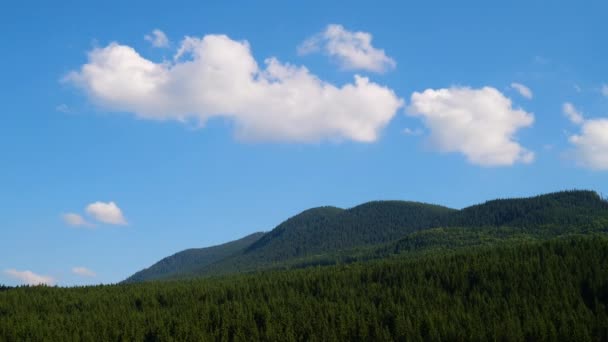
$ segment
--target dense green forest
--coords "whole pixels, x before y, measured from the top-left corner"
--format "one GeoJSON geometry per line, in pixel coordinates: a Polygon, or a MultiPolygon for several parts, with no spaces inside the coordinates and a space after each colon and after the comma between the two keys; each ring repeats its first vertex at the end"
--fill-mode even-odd
{"type": "Polygon", "coordinates": [[[374,341],[408,340],[413,341],[561,340],[584,341],[608,340],[608,239],[604,233],[557,238],[542,242],[521,242],[417,254],[403,254],[372,261],[285,271],[271,271],[217,278],[74,288],[22,287],[0,291],[0,340],[13,341],[99,341],[247,341],[256,340],[289,341],[331,341],[335,340],[374,341]]]}
{"type": "Polygon", "coordinates": [[[592,191],[564,191],[528,198],[495,200],[458,210],[424,203],[400,201],[378,201],[366,203],[347,210],[334,207],[324,207],[309,209],[285,221],[267,233],[257,233],[231,243],[203,249],[186,250],[164,259],[152,266],[133,275],[125,282],[132,282],[163,279],[182,279],[203,276],[213,276],[273,269],[333,264],[384,257],[388,254],[405,252],[417,253],[435,249],[468,247],[517,241],[544,240],[564,235],[606,231],[608,227],[608,202],[592,191]]]}

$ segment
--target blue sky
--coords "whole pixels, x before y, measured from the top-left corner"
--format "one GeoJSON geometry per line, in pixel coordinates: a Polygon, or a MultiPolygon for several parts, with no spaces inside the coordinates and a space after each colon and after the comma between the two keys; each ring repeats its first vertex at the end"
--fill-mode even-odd
{"type": "Polygon", "coordinates": [[[402,199],[437,203],[459,208],[493,198],[519,196],[576,188],[608,192],[608,91],[607,5],[601,1],[575,2],[508,1],[489,5],[486,1],[443,2],[407,4],[403,2],[307,2],[297,5],[279,1],[237,3],[218,2],[101,2],[85,5],[81,2],[23,2],[4,6],[0,16],[3,44],[0,87],[4,106],[0,128],[0,213],[0,282],[11,285],[40,282],[75,285],[117,282],[161,258],[186,248],[207,246],[235,239],[256,231],[268,231],[284,219],[307,208],[323,205],[347,207],[375,199],[402,199]]]}

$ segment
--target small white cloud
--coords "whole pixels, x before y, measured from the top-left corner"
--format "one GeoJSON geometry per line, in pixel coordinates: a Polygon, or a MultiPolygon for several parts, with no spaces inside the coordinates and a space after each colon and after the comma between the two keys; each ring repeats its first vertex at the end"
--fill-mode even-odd
{"type": "Polygon", "coordinates": [[[3,272],[8,276],[19,281],[25,284],[30,285],[52,285],[56,282],[53,277],[47,276],[39,275],[28,270],[23,271],[19,271],[14,269],[8,269],[3,272]]]}
{"type": "Polygon", "coordinates": [[[302,55],[309,54],[315,52],[322,51],[338,61],[339,65],[343,68],[349,70],[365,70],[375,72],[383,72],[395,68],[396,62],[385,54],[384,50],[376,48],[372,46],[372,34],[365,32],[354,32],[346,30],[343,26],[335,24],[331,24],[322,32],[304,41],[298,48],[298,53],[302,55]]]}
{"type": "Polygon", "coordinates": [[[607,84],[603,84],[605,85],[602,85],[601,91],[602,95],[606,96],[607,98],[608,96],[608,86],[607,84]]]}
{"type": "Polygon", "coordinates": [[[577,84],[574,84],[574,88],[577,93],[581,93],[582,92],[582,88],[577,84]]]}
{"type": "Polygon", "coordinates": [[[144,40],[151,42],[151,44],[155,47],[160,48],[164,48],[169,46],[169,40],[165,33],[162,31],[158,29],[154,29],[151,33],[144,36],[144,40]]]}
{"type": "Polygon", "coordinates": [[[96,277],[96,273],[85,267],[76,267],[72,268],[72,273],[79,276],[86,277],[96,277]]]}
{"type": "Polygon", "coordinates": [[[185,37],[172,62],[156,63],[142,57],[132,47],[112,43],[104,48],[97,48],[89,53],[89,60],[79,71],[70,73],[66,79],[84,90],[95,103],[110,110],[133,113],[140,118],[155,120],[198,121],[201,125],[211,118],[224,117],[234,122],[237,137],[245,140],[266,141],[315,142],[322,140],[340,141],[346,139],[362,142],[373,142],[403,104],[403,100],[395,95],[394,91],[371,81],[367,78],[356,75],[353,82],[339,86],[323,81],[306,68],[283,63],[274,58],[266,59],[264,69],[257,64],[246,41],[235,41],[224,35],[207,35],[202,38],[185,37]]]}
{"type": "Polygon", "coordinates": [[[513,109],[511,100],[494,88],[488,87],[477,89],[465,87],[454,87],[445,89],[428,89],[421,93],[416,92],[411,95],[411,104],[407,111],[409,115],[422,117],[430,133],[430,142],[442,152],[459,152],[466,156],[470,163],[483,166],[503,166],[512,165],[517,162],[526,163],[532,162],[534,158],[534,153],[521,146],[515,138],[515,134],[519,129],[531,126],[535,120],[533,114],[520,109],[513,109]]]}
{"type": "Polygon", "coordinates": [[[584,119],[583,115],[576,109],[572,103],[568,102],[564,103],[562,108],[564,114],[571,122],[575,124],[579,124],[583,123],[584,119]]]}
{"type": "Polygon", "coordinates": [[[63,219],[66,224],[73,226],[79,226],[90,227],[93,225],[92,224],[85,220],[81,215],[73,213],[67,213],[62,216],[63,219]]]}
{"type": "Polygon", "coordinates": [[[116,225],[126,225],[127,223],[120,208],[113,202],[103,203],[105,202],[94,202],[96,203],[89,204],[86,208],[86,212],[97,221],[104,223],[116,225]]]}
{"type": "Polygon", "coordinates": [[[530,88],[520,83],[511,83],[511,87],[517,91],[520,95],[527,99],[531,99],[533,98],[533,94],[530,88]]]}
{"type": "Polygon", "coordinates": [[[574,147],[574,155],[576,160],[579,165],[594,170],[608,171],[608,119],[592,119],[582,121],[581,133],[577,135],[573,135],[569,137],[569,141],[574,147]]]}
{"type": "Polygon", "coordinates": [[[414,136],[419,136],[423,134],[423,132],[421,129],[417,128],[415,129],[405,128],[403,131],[403,132],[405,135],[414,136]]]}

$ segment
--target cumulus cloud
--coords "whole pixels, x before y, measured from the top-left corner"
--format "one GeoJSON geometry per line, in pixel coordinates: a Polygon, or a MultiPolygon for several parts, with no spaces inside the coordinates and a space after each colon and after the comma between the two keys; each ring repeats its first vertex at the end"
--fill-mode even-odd
{"type": "Polygon", "coordinates": [[[445,89],[428,89],[421,93],[417,92],[412,94],[408,114],[423,118],[425,124],[430,131],[430,143],[441,151],[462,153],[470,163],[483,166],[507,166],[518,162],[529,163],[534,160],[534,153],[521,146],[515,139],[515,134],[519,129],[531,126],[535,120],[533,114],[520,109],[513,109],[511,100],[494,88],[488,87],[477,89],[465,87],[454,87],[445,89]]]}
{"type": "Polygon", "coordinates": [[[72,269],[72,273],[79,276],[84,277],[96,277],[96,273],[89,269],[85,267],[75,267],[73,268],[72,269]]]}
{"type": "Polygon", "coordinates": [[[53,277],[40,275],[28,270],[23,271],[19,271],[14,269],[8,269],[4,271],[6,275],[23,283],[29,285],[52,285],[56,282],[53,277]]]}
{"type": "Polygon", "coordinates": [[[337,86],[323,81],[303,67],[283,63],[274,58],[265,59],[265,68],[259,67],[251,53],[249,44],[245,41],[235,41],[224,35],[208,35],[201,38],[186,37],[182,42],[172,62],[156,63],[141,56],[131,47],[114,43],[102,48],[96,48],[89,53],[89,60],[80,70],[70,73],[66,79],[85,90],[94,102],[110,110],[131,112],[144,119],[188,121],[193,119],[201,123],[215,117],[222,117],[234,121],[237,137],[248,140],[307,142],[326,139],[335,140],[348,139],[363,142],[375,141],[383,128],[402,105],[402,100],[390,89],[372,82],[367,78],[355,75],[353,83],[337,86]]]}
{"type": "Polygon", "coordinates": [[[585,120],[582,125],[580,134],[570,136],[569,141],[574,147],[576,161],[582,166],[595,170],[608,170],[608,119],[594,119],[590,120],[585,120]]]}
{"type": "Polygon", "coordinates": [[[571,122],[575,124],[579,124],[583,123],[584,119],[583,115],[576,109],[572,103],[566,102],[565,104],[564,102],[562,109],[564,114],[571,122]]]}
{"type": "Polygon", "coordinates": [[[145,40],[150,42],[154,47],[160,48],[164,48],[169,46],[169,40],[165,33],[162,31],[158,29],[154,29],[151,33],[144,36],[145,40]]]}
{"type": "Polygon", "coordinates": [[[563,107],[565,115],[569,118],[571,122],[581,126],[581,130],[579,134],[574,134],[569,137],[569,141],[575,148],[571,151],[574,158],[579,165],[594,170],[608,170],[608,119],[603,118],[595,119],[585,119],[583,115],[570,103],[565,103],[563,107]]]}
{"type": "Polygon", "coordinates": [[[346,30],[343,26],[335,24],[330,24],[324,31],[313,36],[304,41],[298,48],[298,53],[303,55],[321,51],[337,61],[342,68],[349,70],[363,70],[375,72],[383,72],[395,68],[396,62],[385,54],[384,50],[376,48],[372,46],[372,34],[365,32],[354,32],[346,30]]]}
{"type": "Polygon", "coordinates": [[[113,202],[103,203],[105,202],[97,202],[90,204],[86,207],[86,211],[88,215],[89,215],[99,222],[116,225],[126,225],[127,223],[120,208],[113,202]]]}
{"type": "Polygon", "coordinates": [[[89,227],[93,225],[87,221],[81,215],[73,213],[67,213],[62,216],[63,219],[66,224],[73,226],[80,226],[89,227]]]}
{"type": "Polygon", "coordinates": [[[511,87],[517,91],[520,95],[527,99],[531,99],[533,98],[533,94],[530,88],[520,83],[511,83],[511,87]]]}

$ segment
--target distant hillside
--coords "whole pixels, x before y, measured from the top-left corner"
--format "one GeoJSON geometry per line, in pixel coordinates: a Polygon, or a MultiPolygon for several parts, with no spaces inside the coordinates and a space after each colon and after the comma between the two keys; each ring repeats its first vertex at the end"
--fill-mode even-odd
{"type": "Polygon", "coordinates": [[[188,250],[163,260],[150,268],[134,275],[128,281],[139,281],[204,276],[256,271],[271,268],[333,263],[342,260],[384,257],[390,254],[426,250],[437,248],[458,248],[517,240],[546,239],[560,235],[608,229],[608,203],[593,191],[566,191],[526,198],[494,200],[459,210],[423,203],[399,201],[378,201],[366,203],[346,210],[334,207],[320,207],[307,210],[287,220],[268,233],[252,236],[224,245],[198,250],[188,250]],[[192,258],[190,251],[198,251],[192,258]]]}
{"type": "Polygon", "coordinates": [[[192,249],[185,250],[163,259],[148,268],[138,272],[128,278],[125,282],[134,282],[154,280],[169,278],[178,278],[185,275],[194,274],[203,269],[207,266],[231,256],[242,251],[263,236],[265,233],[258,232],[247,236],[241,239],[230,242],[220,245],[206,248],[192,249]]]}
{"type": "Polygon", "coordinates": [[[444,222],[443,226],[477,227],[484,226],[505,226],[532,227],[540,225],[578,225],[588,223],[594,217],[605,215],[608,208],[608,202],[602,199],[595,191],[564,191],[527,198],[511,199],[501,199],[489,201],[482,204],[465,208],[453,214],[444,222]]]}

